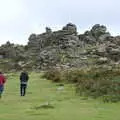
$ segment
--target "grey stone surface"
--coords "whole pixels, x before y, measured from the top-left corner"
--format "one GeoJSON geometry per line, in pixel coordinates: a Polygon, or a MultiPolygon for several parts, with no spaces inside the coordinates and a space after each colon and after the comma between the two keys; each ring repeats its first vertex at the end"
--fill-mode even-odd
{"type": "Polygon", "coordinates": [[[29,40],[27,45],[25,46],[17,45],[11,44],[13,43],[8,42],[0,47],[0,60],[5,59],[9,59],[9,64],[10,68],[16,68],[21,69],[24,67],[30,69],[47,69],[53,67],[58,67],[58,66],[62,68],[64,67],[68,68],[73,67],[80,67],[92,65],[101,65],[105,64],[107,65],[111,63],[113,64],[118,63],[120,62],[120,36],[116,36],[116,37],[111,36],[107,29],[104,25],[97,24],[92,27],[91,30],[87,31],[83,34],[78,35],[76,25],[72,24],[73,23],[69,23],[63,27],[62,30],[54,31],[52,31],[52,29],[48,27],[46,27],[46,32],[41,34],[31,34],[28,39],[29,40]]]}

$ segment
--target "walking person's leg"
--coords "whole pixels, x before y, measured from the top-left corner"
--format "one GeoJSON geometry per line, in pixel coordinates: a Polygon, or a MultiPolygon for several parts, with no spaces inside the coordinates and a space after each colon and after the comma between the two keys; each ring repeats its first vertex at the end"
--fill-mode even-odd
{"type": "Polygon", "coordinates": [[[20,84],[20,94],[22,97],[22,84],[20,84]]]}
{"type": "Polygon", "coordinates": [[[25,96],[26,92],[26,87],[27,85],[25,83],[24,87],[24,91],[23,96],[25,96]]]}
{"type": "Polygon", "coordinates": [[[2,92],[0,90],[0,100],[2,96],[2,92]]]}
{"type": "Polygon", "coordinates": [[[20,92],[21,96],[23,96],[24,88],[23,84],[21,84],[20,87],[20,92]]]}
{"type": "Polygon", "coordinates": [[[2,96],[1,95],[1,91],[0,94],[0,100],[2,96]]]}
{"type": "Polygon", "coordinates": [[[4,86],[2,85],[0,85],[0,97],[1,99],[2,95],[4,89],[4,86]]]}

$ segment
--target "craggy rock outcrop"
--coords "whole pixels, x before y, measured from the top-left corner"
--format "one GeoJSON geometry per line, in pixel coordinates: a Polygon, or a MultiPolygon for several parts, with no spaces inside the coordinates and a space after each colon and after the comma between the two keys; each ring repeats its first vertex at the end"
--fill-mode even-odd
{"type": "Polygon", "coordinates": [[[72,45],[77,44],[78,41],[79,43],[79,39],[77,35],[76,36],[77,32],[77,29],[75,25],[70,23],[68,24],[64,27],[62,28],[64,29],[54,32],[52,32],[52,30],[50,28],[46,27],[46,33],[44,33],[39,35],[33,34],[30,35],[28,44],[29,48],[33,50],[33,52],[39,51],[46,47],[51,46],[58,46],[63,49],[64,49],[71,46],[72,45]]]}
{"type": "Polygon", "coordinates": [[[39,68],[43,68],[51,66],[62,65],[68,65],[70,68],[71,66],[78,67],[92,65],[98,65],[114,63],[119,61],[120,59],[120,46],[119,48],[120,42],[120,38],[119,36],[115,37],[112,37],[105,26],[103,25],[97,24],[92,27],[90,31],[87,31],[83,34],[79,35],[77,33],[77,26],[71,23],[68,23],[67,25],[63,27],[63,29],[58,31],[52,32],[51,28],[46,27],[46,32],[42,34],[38,35],[34,34],[30,35],[29,40],[28,46],[30,53],[34,56],[38,56],[36,57],[37,61],[37,67],[39,68]]]}
{"type": "Polygon", "coordinates": [[[108,37],[110,37],[110,33],[108,31],[107,33],[107,28],[106,27],[102,25],[97,24],[95,25],[94,25],[90,31],[86,31],[84,34],[80,35],[79,36],[80,40],[83,41],[88,44],[93,44],[100,43],[104,42],[107,38],[108,37]]]}
{"type": "Polygon", "coordinates": [[[69,48],[74,49],[79,45],[79,37],[77,35],[77,29],[75,25],[70,23],[69,23],[61,30],[53,32],[52,31],[50,28],[46,28],[46,33],[40,34],[41,35],[32,34],[30,35],[28,45],[28,49],[32,56],[36,57],[38,65],[41,65],[38,67],[43,68],[43,66],[49,66],[53,65],[54,67],[57,63],[61,63],[62,61],[63,56],[66,56],[69,48]]]}
{"type": "Polygon", "coordinates": [[[16,69],[18,70],[19,68],[19,70],[23,68],[22,67],[20,63],[19,65],[20,62],[25,63],[23,62],[27,62],[28,58],[28,54],[27,56],[25,49],[25,46],[20,45],[16,45],[11,43],[8,41],[8,42],[0,47],[0,68],[3,69],[7,70],[16,69]]]}
{"type": "Polygon", "coordinates": [[[25,51],[24,46],[19,45],[15,45],[11,43],[8,41],[8,42],[0,47],[0,54],[2,57],[3,58],[8,58],[13,59],[21,56],[21,58],[24,57],[25,53],[25,51]],[[23,55],[23,53],[24,53],[24,54],[23,55]]]}
{"type": "Polygon", "coordinates": [[[15,65],[11,64],[13,66],[17,65],[16,66],[19,68],[25,67],[31,69],[47,69],[53,67],[59,67],[63,66],[67,68],[72,67],[79,67],[95,65],[107,65],[116,64],[120,63],[120,36],[112,37],[105,26],[98,24],[94,25],[91,29],[91,30],[87,31],[83,34],[78,35],[76,25],[72,24],[73,23],[69,23],[63,27],[62,30],[54,31],[52,31],[52,29],[48,27],[46,27],[46,32],[41,34],[31,34],[28,39],[28,45],[25,46],[15,45],[8,42],[0,47],[0,59],[6,58],[7,59],[12,59],[12,62],[13,60],[15,65]]]}

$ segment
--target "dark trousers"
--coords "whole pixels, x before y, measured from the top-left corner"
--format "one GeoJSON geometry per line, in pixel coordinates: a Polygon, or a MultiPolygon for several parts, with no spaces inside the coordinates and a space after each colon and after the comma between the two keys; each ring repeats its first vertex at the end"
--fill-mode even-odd
{"type": "Polygon", "coordinates": [[[27,84],[21,84],[20,87],[20,92],[21,96],[25,96],[26,92],[27,84]]]}
{"type": "Polygon", "coordinates": [[[2,96],[2,94],[4,90],[4,86],[2,85],[0,85],[0,99],[2,96]]]}

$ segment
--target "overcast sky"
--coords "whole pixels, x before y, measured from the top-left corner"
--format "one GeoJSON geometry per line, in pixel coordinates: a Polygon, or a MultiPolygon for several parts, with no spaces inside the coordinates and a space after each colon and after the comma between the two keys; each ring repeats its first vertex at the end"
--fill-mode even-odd
{"type": "Polygon", "coordinates": [[[77,25],[78,31],[79,33],[83,33],[85,30],[90,29],[93,25],[98,23],[101,24],[106,25],[108,29],[112,34],[113,35],[119,35],[120,31],[120,0],[0,0],[0,44],[6,43],[8,40],[15,43],[21,44],[25,44],[28,42],[28,38],[31,33],[34,33],[39,34],[45,31],[45,27],[47,26],[52,28],[52,30],[56,30],[60,29],[66,24],[70,22],[71,22],[77,25]]]}

